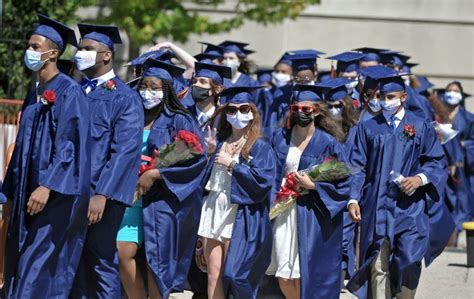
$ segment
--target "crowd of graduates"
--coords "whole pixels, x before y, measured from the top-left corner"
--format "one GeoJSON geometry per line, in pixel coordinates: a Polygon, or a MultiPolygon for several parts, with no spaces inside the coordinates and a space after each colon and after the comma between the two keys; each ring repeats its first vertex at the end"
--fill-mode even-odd
{"type": "Polygon", "coordinates": [[[266,276],[276,276],[279,288],[286,298],[339,298],[342,286],[360,298],[415,298],[424,259],[426,267],[448,246],[455,246],[462,223],[474,217],[474,115],[464,108],[465,94],[461,82],[454,81],[436,90],[426,77],[414,76],[410,68],[416,66],[400,51],[364,47],[327,57],[336,63],[329,71],[318,71],[317,62],[324,53],[312,49],[286,51],[271,69],[255,70],[255,64],[248,57],[253,53],[245,42],[225,41],[216,45],[203,42],[203,51],[194,56],[170,42],[158,43],[127,64],[135,75],[125,83],[114,73],[114,46],[122,41],[116,26],[78,24],[80,43],[72,29],[39,13],[39,24],[29,39],[23,62],[37,77],[36,88],[26,97],[14,150],[2,188],[2,200],[10,209],[8,231],[5,247],[3,295],[7,298],[152,298],[166,298],[189,287],[195,298],[258,298],[259,287],[266,276]],[[177,140],[179,133],[195,136],[203,150],[190,159],[171,164],[153,164],[158,153],[177,140]],[[305,170],[330,158],[345,163],[351,174],[333,181],[313,181],[305,170]],[[270,220],[269,212],[290,174],[301,192],[294,203],[270,220]],[[67,44],[78,48],[73,62],[59,60],[67,44]],[[437,124],[449,124],[458,134],[447,141],[437,124]],[[79,74],[83,77],[78,83],[73,79],[79,74]]]}

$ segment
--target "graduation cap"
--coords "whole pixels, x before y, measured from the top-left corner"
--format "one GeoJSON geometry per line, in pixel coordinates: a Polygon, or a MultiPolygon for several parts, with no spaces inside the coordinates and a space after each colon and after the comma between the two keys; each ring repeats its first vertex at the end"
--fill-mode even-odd
{"type": "Polygon", "coordinates": [[[294,73],[296,73],[303,70],[310,70],[314,72],[315,70],[317,56],[315,55],[310,55],[296,54],[294,55],[288,56],[292,62],[292,66],[294,73]]]}
{"type": "Polygon", "coordinates": [[[54,20],[43,14],[38,14],[39,22],[40,25],[34,30],[33,35],[39,35],[43,36],[47,38],[57,45],[60,51],[62,53],[67,43],[68,43],[76,47],[78,46],[74,30],[57,21],[54,20]]]}
{"type": "Polygon", "coordinates": [[[148,58],[153,58],[155,59],[164,53],[164,50],[160,49],[155,51],[146,52],[132,60],[125,65],[130,66],[139,66],[143,64],[148,58]]]}
{"type": "Polygon", "coordinates": [[[297,84],[293,86],[293,101],[296,102],[309,101],[314,102],[318,102],[323,101],[323,92],[324,88],[321,87],[316,85],[311,85],[297,84]]]}
{"type": "Polygon", "coordinates": [[[432,87],[434,86],[428,79],[427,77],[423,76],[416,76],[416,78],[420,85],[417,89],[416,87],[415,90],[417,93],[421,93],[426,91],[432,87]]]}
{"type": "Polygon", "coordinates": [[[407,62],[401,69],[401,71],[407,73],[411,73],[411,68],[416,66],[420,64],[416,63],[413,63],[407,62]]]}
{"type": "Polygon", "coordinates": [[[257,70],[256,75],[257,73],[257,79],[260,84],[263,84],[272,82],[273,76],[272,78],[272,74],[274,70],[271,68],[265,68],[257,70]]]}
{"type": "Polygon", "coordinates": [[[375,89],[377,88],[379,84],[379,80],[385,77],[393,76],[398,75],[398,73],[392,69],[388,67],[380,65],[375,65],[377,66],[373,66],[365,68],[360,70],[360,74],[365,77],[364,85],[363,88],[366,89],[375,89]]]}
{"type": "Polygon", "coordinates": [[[406,87],[403,79],[401,78],[402,74],[396,74],[398,75],[393,75],[381,78],[379,81],[380,85],[380,93],[385,94],[393,92],[405,91],[406,87]]]}
{"type": "Polygon", "coordinates": [[[222,58],[223,57],[224,49],[223,47],[215,45],[210,43],[204,42],[198,42],[201,44],[206,46],[205,50],[201,52],[203,53],[214,57],[214,59],[222,58]]]}
{"type": "Polygon", "coordinates": [[[275,66],[281,63],[285,64],[289,66],[292,66],[292,62],[291,59],[287,53],[283,54],[282,56],[275,65],[275,66]]]}
{"type": "Polygon", "coordinates": [[[359,62],[365,55],[366,54],[355,52],[344,52],[333,56],[327,57],[327,59],[336,60],[337,64],[336,68],[337,72],[348,72],[348,73],[359,70],[359,62]]]}
{"type": "Polygon", "coordinates": [[[145,70],[142,77],[153,77],[172,82],[174,78],[180,78],[185,70],[170,63],[169,63],[151,58],[148,58],[143,65],[145,70]]]}
{"type": "Polygon", "coordinates": [[[221,92],[220,97],[221,103],[243,104],[246,103],[255,103],[255,98],[254,91],[262,87],[263,86],[234,86],[225,89],[221,92]]]}
{"type": "Polygon", "coordinates": [[[287,51],[285,54],[290,56],[295,55],[309,55],[316,56],[316,58],[317,58],[326,53],[317,50],[311,49],[305,49],[303,50],[297,50],[287,51]]]}
{"type": "Polygon", "coordinates": [[[232,73],[231,68],[224,66],[214,64],[210,63],[195,62],[195,77],[205,77],[213,80],[219,83],[219,84],[223,84],[224,78],[228,78],[229,80],[232,76],[232,73]]]}
{"type": "Polygon", "coordinates": [[[365,56],[361,58],[361,61],[367,62],[372,61],[380,62],[381,60],[380,53],[389,50],[387,49],[383,49],[368,47],[363,47],[359,48],[353,49],[353,51],[358,51],[363,53],[366,54],[365,56]]]}
{"type": "Polygon", "coordinates": [[[381,62],[384,64],[389,64],[401,67],[409,60],[410,56],[405,55],[400,51],[387,50],[380,53],[381,58],[381,62]]]}
{"type": "Polygon", "coordinates": [[[316,85],[324,89],[324,99],[327,101],[338,101],[343,99],[347,96],[349,95],[346,85],[347,84],[353,82],[353,80],[350,80],[346,78],[336,78],[323,83],[318,84],[316,85]]]}
{"type": "Polygon", "coordinates": [[[210,64],[214,64],[213,61],[214,58],[211,56],[210,56],[205,53],[201,53],[194,56],[193,56],[198,62],[210,64]]]}
{"type": "Polygon", "coordinates": [[[105,44],[110,50],[114,51],[114,44],[118,44],[122,43],[118,27],[115,26],[88,24],[81,23],[77,25],[79,29],[82,39],[90,39],[105,44]]]}
{"type": "Polygon", "coordinates": [[[332,79],[331,76],[331,71],[318,71],[318,75],[317,80],[318,78],[318,83],[324,83],[332,79]]]}
{"type": "Polygon", "coordinates": [[[225,41],[217,45],[221,47],[225,50],[222,52],[227,53],[234,52],[241,56],[245,57],[246,56],[255,52],[255,51],[250,50],[246,49],[243,49],[250,44],[246,43],[245,43],[234,41],[225,41]]]}

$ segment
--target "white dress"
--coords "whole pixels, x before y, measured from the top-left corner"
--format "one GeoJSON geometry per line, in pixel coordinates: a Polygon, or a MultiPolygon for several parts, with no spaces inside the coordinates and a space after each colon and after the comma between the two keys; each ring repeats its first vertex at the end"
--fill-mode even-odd
{"type": "MultiPolygon", "coordinates": [[[[231,238],[236,215],[239,205],[230,203],[231,182],[232,174],[227,171],[226,167],[218,164],[214,164],[209,181],[205,188],[211,192],[204,199],[204,203],[202,209],[198,234],[199,236],[217,240],[222,242],[231,238]]],[[[238,156],[232,160],[238,161],[238,156]]]]}
{"type": "MultiPolygon", "coordinates": [[[[299,252],[298,247],[297,213],[297,208],[295,204],[277,216],[273,222],[273,243],[271,263],[266,272],[267,275],[274,275],[278,277],[289,279],[296,279],[300,278],[299,252]]],[[[290,145],[285,166],[284,176],[297,170],[302,152],[292,144],[290,145]]],[[[282,186],[284,183],[283,179],[282,186]]]]}

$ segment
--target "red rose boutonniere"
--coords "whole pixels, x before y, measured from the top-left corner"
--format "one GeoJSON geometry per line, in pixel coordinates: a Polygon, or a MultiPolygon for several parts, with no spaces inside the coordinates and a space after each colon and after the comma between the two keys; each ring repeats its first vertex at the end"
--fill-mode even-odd
{"type": "Polygon", "coordinates": [[[42,95],[42,100],[43,104],[48,105],[49,105],[53,104],[56,100],[56,94],[54,90],[45,90],[42,95]]]}
{"type": "Polygon", "coordinates": [[[416,131],[413,125],[407,124],[404,126],[404,130],[403,133],[404,137],[412,139],[416,136],[416,131]]]}
{"type": "Polygon", "coordinates": [[[109,80],[105,82],[105,86],[106,90],[111,91],[115,90],[116,88],[116,84],[114,80],[112,79],[109,80]]]}

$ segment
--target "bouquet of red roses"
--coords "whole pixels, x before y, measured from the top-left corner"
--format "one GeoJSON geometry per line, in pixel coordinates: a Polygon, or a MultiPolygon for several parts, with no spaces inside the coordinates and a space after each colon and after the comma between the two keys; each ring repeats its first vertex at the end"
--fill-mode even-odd
{"type": "MultiPolygon", "coordinates": [[[[300,174],[307,174],[313,182],[331,182],[347,178],[351,172],[344,162],[339,161],[334,157],[331,156],[325,159],[322,163],[314,165],[307,169],[297,172],[300,174]]],[[[295,179],[295,171],[287,175],[281,189],[277,194],[274,202],[270,210],[270,219],[274,219],[284,211],[296,203],[297,198],[301,195],[307,194],[308,190],[299,187],[295,179]]]]}
{"type": "MultiPolygon", "coordinates": [[[[154,150],[152,157],[142,156],[142,160],[146,162],[146,164],[141,164],[139,171],[139,176],[151,169],[165,167],[170,167],[180,163],[183,163],[191,160],[203,154],[203,149],[199,139],[193,132],[183,130],[179,130],[172,143],[164,146],[158,150],[154,150]]],[[[137,191],[134,196],[134,202],[138,199],[137,191]]]]}

